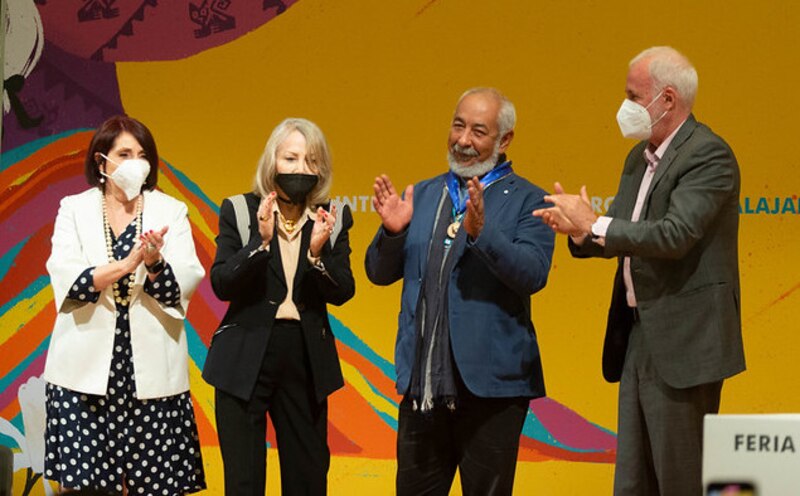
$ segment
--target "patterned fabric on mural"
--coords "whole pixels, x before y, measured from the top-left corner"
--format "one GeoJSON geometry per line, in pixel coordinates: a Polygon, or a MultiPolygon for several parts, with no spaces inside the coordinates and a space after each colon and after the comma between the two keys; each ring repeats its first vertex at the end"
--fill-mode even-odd
{"type": "Polygon", "coordinates": [[[94,128],[110,116],[124,112],[120,98],[115,62],[173,60],[190,56],[231,41],[263,25],[288,9],[297,0],[190,0],[186,2],[147,0],[91,0],[72,2],[39,0],[35,8],[32,0],[9,0],[9,23],[5,54],[10,60],[20,60],[19,68],[6,64],[4,101],[8,102],[3,124],[2,150],[12,149],[31,140],[78,128],[94,128]]]}
{"type": "Polygon", "coordinates": [[[83,2],[51,1],[40,3],[39,8],[47,39],[65,50],[82,58],[106,61],[147,61],[180,59],[229,42],[262,25],[288,9],[297,0],[199,0],[177,1],[139,0],[90,0],[83,2]]]}

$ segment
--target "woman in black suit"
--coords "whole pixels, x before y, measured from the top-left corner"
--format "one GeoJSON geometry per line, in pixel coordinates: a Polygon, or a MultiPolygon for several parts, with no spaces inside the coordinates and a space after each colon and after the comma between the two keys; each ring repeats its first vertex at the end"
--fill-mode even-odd
{"type": "Polygon", "coordinates": [[[221,207],[216,257],[210,272],[215,295],[231,304],[211,342],[202,377],[216,388],[216,419],[224,467],[226,494],[263,496],[265,488],[266,437],[266,415],[267,411],[276,430],[283,494],[325,494],[330,456],[327,441],[327,396],[344,384],[326,304],[342,305],[354,295],[355,283],[350,267],[348,231],[353,219],[347,206],[339,212],[327,201],[332,180],[330,154],[323,134],[317,126],[306,119],[286,119],[271,134],[256,171],[253,192],[224,200],[221,207]]]}

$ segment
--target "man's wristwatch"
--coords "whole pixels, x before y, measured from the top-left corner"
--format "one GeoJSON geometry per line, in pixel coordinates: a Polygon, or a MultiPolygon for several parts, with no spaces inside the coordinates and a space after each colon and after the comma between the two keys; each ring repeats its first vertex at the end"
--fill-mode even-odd
{"type": "Polygon", "coordinates": [[[157,274],[161,272],[165,268],[165,264],[163,258],[158,258],[160,259],[151,265],[145,264],[146,271],[150,274],[157,274]]]}

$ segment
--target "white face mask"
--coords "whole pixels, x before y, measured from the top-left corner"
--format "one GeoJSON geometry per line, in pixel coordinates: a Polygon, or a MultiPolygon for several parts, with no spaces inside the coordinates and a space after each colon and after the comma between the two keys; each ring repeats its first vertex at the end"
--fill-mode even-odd
{"type": "Polygon", "coordinates": [[[138,196],[145,181],[150,171],[150,163],[144,159],[126,159],[120,164],[101,153],[102,157],[118,166],[116,170],[109,176],[100,170],[100,174],[111,179],[114,183],[125,195],[129,202],[138,196]]]}
{"type": "Polygon", "coordinates": [[[652,132],[652,127],[664,117],[667,113],[665,110],[653,123],[647,109],[654,104],[663,93],[663,89],[646,107],[629,99],[625,99],[619,109],[616,118],[622,134],[625,138],[629,138],[641,140],[650,139],[652,132]]]}

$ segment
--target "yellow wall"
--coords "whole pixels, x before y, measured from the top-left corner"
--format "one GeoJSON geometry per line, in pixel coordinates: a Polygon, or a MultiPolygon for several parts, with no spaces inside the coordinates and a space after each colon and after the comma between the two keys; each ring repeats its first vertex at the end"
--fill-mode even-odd
{"type": "MultiPolygon", "coordinates": [[[[281,16],[236,41],[181,61],[117,64],[125,111],[147,123],[157,138],[160,154],[193,179],[215,202],[249,187],[257,158],[271,129],[287,115],[314,119],[326,133],[334,153],[335,181],[333,195],[369,196],[374,175],[387,172],[401,186],[444,171],[448,124],[456,99],[464,89],[478,84],[499,87],[517,104],[519,126],[509,153],[518,172],[549,190],[558,179],[571,191],[586,183],[591,194],[604,198],[614,194],[623,158],[633,143],[621,138],[614,117],[622,98],[628,59],[647,46],[669,44],[689,55],[701,76],[695,115],[728,140],[737,155],[742,169],[742,198],[784,198],[800,192],[796,140],[800,90],[797,63],[800,4],[783,0],[740,2],[682,0],[674,2],[457,0],[357,1],[301,0],[281,16]]],[[[800,215],[743,214],[740,243],[743,295],[743,321],[749,370],[725,384],[723,412],[800,412],[800,395],[794,394],[800,345],[797,329],[800,277],[794,252],[800,237],[800,215]]],[[[600,374],[600,350],[614,262],[571,260],[560,238],[548,287],[533,299],[534,319],[539,333],[549,394],[593,422],[616,431],[616,386],[604,383],[600,374]]],[[[382,356],[392,359],[400,289],[371,287],[363,272],[363,254],[379,222],[375,213],[357,211],[351,236],[358,289],[354,300],[331,313],[362,331],[361,337],[382,356]]],[[[550,462],[520,465],[516,493],[575,494],[599,488],[598,494],[610,494],[613,466],[550,462]]],[[[348,482],[350,459],[332,467],[332,493],[345,494],[348,482]]],[[[391,466],[385,477],[348,487],[371,495],[376,484],[391,493],[391,466]]]]}

